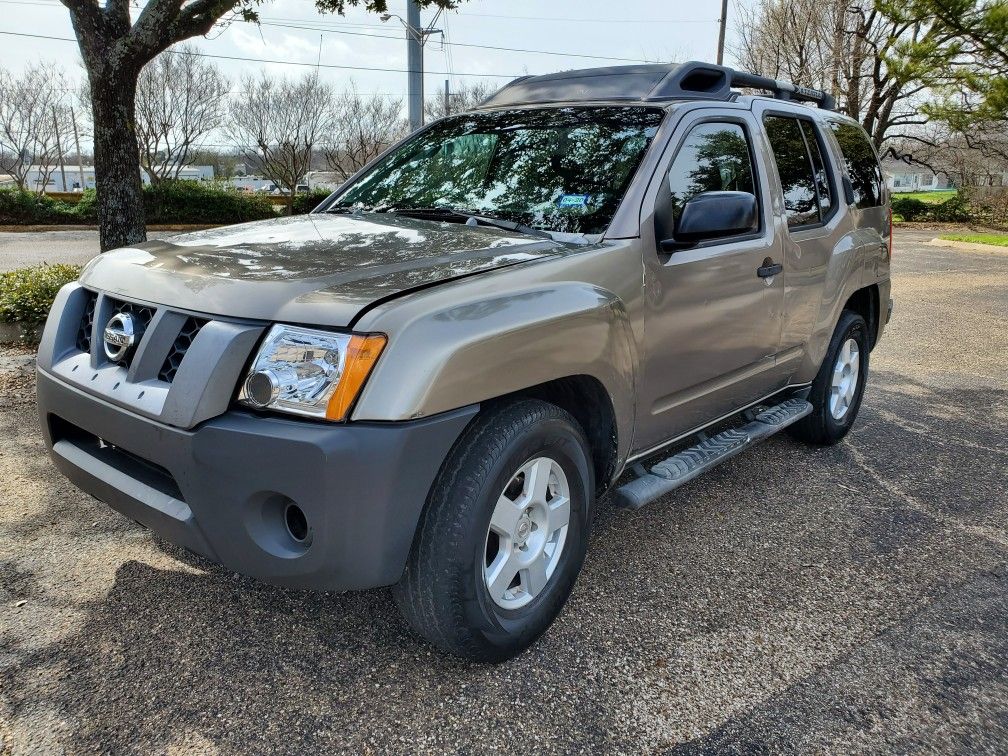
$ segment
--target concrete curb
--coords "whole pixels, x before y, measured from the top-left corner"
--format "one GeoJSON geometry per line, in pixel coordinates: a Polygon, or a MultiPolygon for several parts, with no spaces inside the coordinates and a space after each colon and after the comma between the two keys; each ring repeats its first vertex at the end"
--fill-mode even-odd
{"type": "Polygon", "coordinates": [[[930,240],[927,244],[934,246],[946,247],[968,251],[975,251],[992,253],[997,254],[1008,255],[1008,247],[1002,246],[952,240],[945,240],[936,237],[930,240]]]}

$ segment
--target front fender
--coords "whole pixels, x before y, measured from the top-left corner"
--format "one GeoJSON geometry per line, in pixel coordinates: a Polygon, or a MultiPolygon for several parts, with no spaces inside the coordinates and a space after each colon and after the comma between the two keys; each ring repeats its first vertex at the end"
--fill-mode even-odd
{"type": "Polygon", "coordinates": [[[587,374],[599,380],[611,397],[617,421],[621,459],[632,438],[637,357],[630,316],[623,302],[610,291],[582,282],[560,281],[447,302],[440,307],[419,307],[392,335],[353,412],[353,420],[392,421],[424,417],[484,401],[556,379],[587,374]]]}

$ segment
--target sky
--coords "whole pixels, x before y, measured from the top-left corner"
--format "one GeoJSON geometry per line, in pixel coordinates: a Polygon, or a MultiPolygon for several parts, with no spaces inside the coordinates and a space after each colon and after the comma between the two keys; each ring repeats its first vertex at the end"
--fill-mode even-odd
{"type": "MultiPolygon", "coordinates": [[[[444,46],[439,35],[432,35],[425,48],[425,92],[443,92],[446,78],[454,90],[469,81],[488,81],[502,85],[514,76],[621,63],[716,59],[720,0],[665,1],[649,0],[553,0],[469,0],[456,11],[442,13],[434,28],[444,30],[444,46]],[[464,45],[517,48],[522,52],[464,45]]],[[[236,21],[219,25],[206,37],[192,40],[204,53],[241,59],[215,61],[236,84],[243,75],[265,71],[275,75],[297,75],[320,63],[319,74],[340,90],[354,83],[360,92],[403,98],[406,90],[406,47],[403,27],[395,17],[384,23],[375,15],[351,8],[344,17],[319,14],[311,0],[266,0],[261,7],[261,26],[236,21]],[[398,71],[350,69],[404,69],[398,71]]],[[[74,37],[67,10],[56,0],[0,0],[0,66],[16,72],[32,61],[59,61],[77,78],[82,74],[76,43],[3,34],[9,32],[68,38],[74,37]]],[[[405,17],[405,0],[389,0],[389,11],[405,17]]],[[[735,3],[730,3],[728,47],[734,37],[731,17],[735,3]]],[[[424,24],[429,23],[435,12],[423,11],[424,24]]]]}

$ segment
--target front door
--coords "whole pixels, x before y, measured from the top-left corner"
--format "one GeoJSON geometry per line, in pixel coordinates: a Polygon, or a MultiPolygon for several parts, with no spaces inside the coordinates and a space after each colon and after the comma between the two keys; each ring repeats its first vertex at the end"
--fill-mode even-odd
{"type": "Polygon", "coordinates": [[[775,238],[766,165],[754,142],[760,140],[758,125],[748,111],[713,114],[702,109],[685,117],[673,136],[658,175],[666,185],[650,188],[642,217],[642,239],[645,249],[644,365],[640,389],[635,447],[639,453],[749,405],[785,385],[774,359],[780,344],[783,275],[771,274],[782,261],[779,241],[775,238]],[[653,229],[654,207],[667,188],[676,215],[688,198],[707,191],[739,191],[753,193],[758,200],[760,223],[757,232],[703,242],[692,248],[663,252],[653,229]]]}

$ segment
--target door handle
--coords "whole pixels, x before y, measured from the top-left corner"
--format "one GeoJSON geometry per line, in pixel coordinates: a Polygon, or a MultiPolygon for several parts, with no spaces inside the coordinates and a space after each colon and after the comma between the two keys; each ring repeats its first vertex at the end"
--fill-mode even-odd
{"type": "Polygon", "coordinates": [[[761,278],[770,278],[782,272],[783,268],[782,264],[778,263],[773,263],[771,259],[767,258],[762,266],[757,269],[757,275],[761,278]]]}

